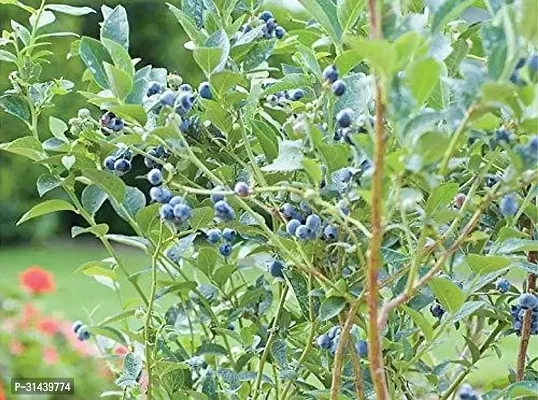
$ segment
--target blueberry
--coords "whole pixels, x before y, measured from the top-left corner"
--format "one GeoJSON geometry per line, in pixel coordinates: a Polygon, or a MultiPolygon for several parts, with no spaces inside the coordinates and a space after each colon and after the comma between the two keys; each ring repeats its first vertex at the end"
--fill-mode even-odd
{"type": "Polygon", "coordinates": [[[207,235],[207,241],[210,243],[215,244],[219,242],[221,237],[221,230],[216,228],[214,228],[209,230],[208,231],[206,235],[207,235]]]}
{"type": "Polygon", "coordinates": [[[525,293],[520,295],[519,299],[519,303],[523,308],[527,309],[531,309],[538,308],[538,297],[531,293],[525,293]]]}
{"type": "Polygon", "coordinates": [[[495,141],[499,144],[503,143],[505,144],[509,144],[511,140],[511,135],[506,129],[502,128],[495,130],[495,141]]]}
{"type": "Polygon", "coordinates": [[[307,202],[303,200],[299,204],[300,209],[304,212],[308,214],[310,214],[312,212],[307,202]]]}
{"type": "Polygon", "coordinates": [[[274,31],[277,27],[278,25],[275,19],[273,18],[271,18],[267,20],[266,23],[267,30],[270,32],[274,31]]]}
{"type": "Polygon", "coordinates": [[[491,175],[486,177],[486,181],[485,182],[487,187],[493,187],[499,180],[499,178],[498,177],[494,175],[491,175]]]}
{"type": "Polygon", "coordinates": [[[83,326],[83,322],[79,320],[77,320],[72,326],[72,331],[75,333],[83,326]]]}
{"type": "Polygon", "coordinates": [[[205,99],[212,99],[212,95],[210,87],[209,82],[205,82],[201,83],[198,90],[200,97],[201,97],[205,99]]]}
{"type": "Polygon", "coordinates": [[[88,331],[86,326],[84,325],[78,328],[77,335],[78,340],[83,341],[87,340],[90,338],[90,334],[88,331]]]}
{"type": "Polygon", "coordinates": [[[505,293],[509,290],[510,286],[510,282],[506,279],[504,278],[500,278],[502,279],[497,280],[496,285],[496,289],[501,293],[505,293]]]}
{"type": "MultiPolygon", "coordinates": [[[[210,195],[210,199],[213,204],[214,204],[222,200],[224,200],[224,195],[219,193],[213,193],[210,195]]],[[[216,188],[216,190],[225,190],[222,188],[216,188]]]]}
{"type": "Polygon", "coordinates": [[[329,65],[331,66],[326,67],[323,72],[323,79],[328,82],[333,83],[338,80],[339,75],[337,70],[335,66],[333,65],[329,65]]]}
{"type": "Polygon", "coordinates": [[[283,271],[284,266],[281,262],[277,260],[272,260],[274,261],[269,262],[267,266],[267,269],[271,276],[275,278],[284,278],[283,271]]]}
{"type": "Polygon", "coordinates": [[[177,94],[171,90],[167,90],[163,93],[162,93],[159,99],[160,103],[165,106],[173,107],[177,97],[177,94]]]}
{"type": "Polygon", "coordinates": [[[228,243],[223,243],[219,248],[219,250],[220,254],[226,257],[227,257],[231,254],[232,250],[232,246],[228,243]]]}
{"type": "Polygon", "coordinates": [[[512,83],[518,86],[525,86],[525,81],[519,76],[518,72],[514,72],[510,75],[509,79],[512,83]]]}
{"type": "Polygon", "coordinates": [[[164,90],[163,89],[162,85],[158,82],[153,82],[148,89],[146,95],[149,97],[156,94],[160,93],[164,90]]]}
{"type": "Polygon", "coordinates": [[[168,203],[172,197],[172,195],[168,189],[161,187],[152,187],[150,190],[150,197],[153,201],[158,202],[164,204],[164,203],[168,203]]]}
{"type": "Polygon", "coordinates": [[[172,206],[173,207],[182,203],[183,203],[183,198],[180,196],[174,196],[169,200],[168,204],[172,206]]]}
{"type": "Polygon", "coordinates": [[[183,113],[183,114],[189,111],[192,107],[195,97],[191,92],[183,92],[179,95],[178,99],[179,109],[181,110],[180,114],[183,113]]]}
{"type": "Polygon", "coordinates": [[[118,159],[120,160],[116,160],[114,164],[114,169],[117,171],[124,173],[128,172],[131,168],[131,164],[128,160],[124,159],[118,159]]]}
{"type": "Polygon", "coordinates": [[[252,30],[252,26],[249,24],[245,24],[242,29],[243,33],[247,33],[252,30]]]}
{"type": "Polygon", "coordinates": [[[191,209],[189,205],[184,203],[180,203],[173,207],[173,211],[175,218],[179,220],[179,222],[183,222],[186,221],[191,218],[192,214],[192,213],[191,209]]]}
{"type": "Polygon", "coordinates": [[[304,93],[303,90],[299,89],[293,91],[291,97],[292,100],[297,101],[298,101],[304,97],[304,93]]]}
{"type": "Polygon", "coordinates": [[[344,81],[340,80],[336,80],[331,86],[331,89],[334,95],[338,96],[342,96],[345,92],[346,90],[346,86],[344,81]]]}
{"type": "Polygon", "coordinates": [[[283,27],[279,26],[275,28],[275,36],[277,39],[281,39],[286,35],[286,31],[283,27]]]}
{"type": "Polygon", "coordinates": [[[156,168],[160,165],[157,162],[152,159],[148,157],[145,157],[144,159],[144,163],[146,167],[152,169],[152,168],[156,168]]]}
{"type": "Polygon", "coordinates": [[[339,337],[338,336],[334,339],[332,340],[330,349],[329,350],[332,356],[333,354],[333,357],[336,353],[339,341],[339,337]]]}
{"type": "Polygon", "coordinates": [[[526,58],[522,57],[518,60],[518,61],[515,67],[516,70],[520,69],[525,65],[527,61],[526,58]]]}
{"type": "Polygon", "coordinates": [[[124,121],[118,118],[113,118],[110,122],[108,126],[110,129],[116,132],[118,132],[124,129],[124,121]]]}
{"type": "Polygon", "coordinates": [[[459,208],[463,207],[463,205],[466,199],[466,195],[464,193],[461,193],[457,194],[454,200],[456,207],[459,208]]]}
{"type": "Polygon", "coordinates": [[[185,83],[179,86],[179,91],[182,92],[192,92],[193,90],[191,85],[185,83]]]}
{"type": "Polygon", "coordinates": [[[328,335],[324,334],[321,334],[316,340],[317,345],[321,348],[326,350],[330,348],[331,346],[332,341],[330,337],[328,335]]]}
{"type": "Polygon", "coordinates": [[[112,171],[115,167],[115,164],[116,158],[112,156],[109,156],[105,158],[104,163],[105,168],[112,171]]]}
{"type": "Polygon", "coordinates": [[[350,109],[346,108],[346,109],[341,110],[336,116],[337,121],[341,128],[346,128],[350,126],[351,126],[352,120],[352,112],[350,109]]]}
{"type": "Polygon", "coordinates": [[[298,220],[296,219],[292,219],[287,223],[286,228],[286,232],[290,235],[295,235],[297,229],[301,224],[302,223],[298,220]]]}
{"type": "Polygon", "coordinates": [[[249,186],[244,182],[238,182],[235,186],[234,191],[238,196],[243,197],[247,197],[249,194],[249,186]]]}
{"type": "Polygon", "coordinates": [[[188,130],[191,124],[190,119],[186,118],[182,118],[182,120],[179,126],[180,131],[184,133],[188,130]]]}
{"type": "Polygon", "coordinates": [[[115,114],[111,112],[105,112],[100,118],[100,122],[101,126],[106,127],[108,127],[111,122],[112,119],[115,118],[115,114]]]}
{"type": "Polygon", "coordinates": [[[159,211],[160,217],[166,220],[172,220],[174,217],[174,207],[169,204],[163,204],[160,209],[159,211]]]}
{"type": "Polygon", "coordinates": [[[261,31],[263,39],[270,39],[272,36],[272,31],[269,30],[267,26],[268,25],[266,25],[262,27],[262,31],[261,31]]]}
{"type": "Polygon", "coordinates": [[[293,216],[296,212],[296,210],[294,206],[289,203],[286,203],[282,205],[281,210],[282,214],[287,218],[293,218],[293,216]]]}
{"type": "Polygon", "coordinates": [[[226,201],[222,200],[218,201],[214,205],[215,216],[224,220],[233,220],[235,217],[235,213],[233,209],[226,201]]]}
{"type": "Polygon", "coordinates": [[[305,240],[307,239],[309,235],[309,231],[307,227],[304,225],[300,225],[297,229],[296,228],[295,235],[299,240],[305,240]]]}
{"type": "Polygon", "coordinates": [[[308,216],[306,220],[305,225],[309,230],[313,232],[317,232],[320,230],[321,224],[321,219],[317,214],[312,214],[308,216]]]}
{"type": "Polygon", "coordinates": [[[147,178],[151,185],[155,186],[159,185],[163,182],[163,178],[161,170],[155,168],[151,170],[147,173],[147,178]]]}
{"type": "Polygon", "coordinates": [[[501,200],[499,206],[501,212],[505,217],[512,216],[516,214],[518,210],[518,202],[516,197],[512,195],[505,195],[501,200]]]}
{"type": "Polygon", "coordinates": [[[231,242],[233,242],[234,241],[236,237],[236,231],[230,228],[225,228],[223,231],[223,237],[226,241],[231,242]]]}
{"type": "Polygon", "coordinates": [[[266,22],[270,19],[273,18],[273,14],[270,11],[266,10],[259,15],[259,18],[265,22],[266,22]]]}
{"type": "Polygon", "coordinates": [[[327,241],[332,242],[338,240],[338,231],[336,227],[332,225],[327,225],[324,230],[324,237],[327,241]]]}
{"type": "Polygon", "coordinates": [[[344,168],[339,171],[339,176],[342,182],[346,183],[350,181],[353,176],[353,175],[352,171],[348,168],[344,168]]]}
{"type": "Polygon", "coordinates": [[[335,326],[334,326],[329,330],[327,334],[331,340],[336,338],[338,336],[340,329],[341,328],[337,325],[335,326]]]}
{"type": "Polygon", "coordinates": [[[529,60],[528,64],[531,71],[534,72],[538,72],[538,55],[533,55],[529,60]]]}
{"type": "Polygon", "coordinates": [[[436,302],[430,307],[430,311],[433,316],[437,318],[441,319],[441,318],[445,312],[445,311],[442,306],[438,303],[436,302]]]}
{"type": "Polygon", "coordinates": [[[467,384],[464,384],[460,389],[458,395],[460,400],[478,400],[478,396],[471,386],[467,384]]]}
{"type": "Polygon", "coordinates": [[[368,355],[368,345],[366,341],[364,340],[360,340],[356,342],[355,347],[358,354],[361,358],[366,358],[368,355]]]}

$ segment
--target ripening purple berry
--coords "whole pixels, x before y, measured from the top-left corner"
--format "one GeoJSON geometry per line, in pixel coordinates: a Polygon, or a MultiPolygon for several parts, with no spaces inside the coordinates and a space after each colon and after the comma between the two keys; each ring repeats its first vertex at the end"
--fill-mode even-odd
{"type": "Polygon", "coordinates": [[[340,327],[338,325],[334,325],[336,326],[331,327],[327,334],[328,335],[330,339],[334,339],[338,336],[340,331],[340,327]]]}
{"type": "Polygon", "coordinates": [[[499,206],[501,213],[506,217],[515,215],[517,213],[518,209],[518,202],[516,197],[512,195],[505,195],[501,200],[499,206]]]}
{"type": "Polygon", "coordinates": [[[249,194],[249,186],[244,182],[237,182],[235,186],[234,191],[238,196],[243,197],[247,197],[249,194]]]}
{"type": "Polygon", "coordinates": [[[278,25],[275,19],[273,18],[271,18],[267,20],[266,23],[267,30],[270,32],[274,31],[277,27],[278,25]]]}
{"type": "Polygon", "coordinates": [[[454,200],[455,206],[459,209],[461,209],[466,199],[466,195],[463,193],[459,193],[455,196],[454,200]]]}

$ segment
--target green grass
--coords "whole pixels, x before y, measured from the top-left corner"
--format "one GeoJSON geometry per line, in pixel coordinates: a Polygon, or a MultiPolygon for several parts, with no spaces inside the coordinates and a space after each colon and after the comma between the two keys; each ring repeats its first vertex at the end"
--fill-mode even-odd
{"type": "MultiPolygon", "coordinates": [[[[90,261],[100,260],[109,256],[106,252],[97,242],[91,241],[84,242],[67,239],[38,246],[25,246],[0,249],[0,271],[2,271],[2,282],[4,286],[14,287],[18,286],[18,274],[30,266],[37,265],[52,272],[55,278],[56,286],[56,293],[39,296],[38,302],[44,311],[58,315],[68,319],[84,319],[87,315],[86,310],[92,310],[99,306],[94,316],[98,319],[119,311],[121,307],[117,296],[112,289],[79,272],[75,272],[80,266],[90,261]]],[[[148,266],[148,259],[143,253],[121,247],[117,248],[132,273],[148,266]]],[[[124,299],[135,294],[118,270],[119,281],[124,299]]]]}
{"type": "MultiPolygon", "coordinates": [[[[120,303],[114,291],[80,272],[76,273],[77,268],[87,262],[108,257],[107,252],[94,241],[81,242],[67,239],[39,246],[14,247],[0,250],[0,271],[2,271],[2,282],[4,286],[18,287],[18,273],[32,265],[38,265],[54,273],[56,282],[56,293],[42,296],[38,301],[44,311],[70,319],[84,319],[88,316],[86,310],[97,310],[94,315],[96,321],[120,311],[120,303]]],[[[492,351],[488,352],[488,357],[478,363],[479,368],[470,375],[469,380],[474,386],[490,386],[493,382],[497,387],[505,385],[510,366],[514,369],[519,341],[515,334],[502,339],[499,346],[502,354],[501,359],[492,351]]],[[[458,350],[462,349],[463,342],[454,343],[454,337],[461,337],[460,333],[456,334],[452,331],[445,335],[443,343],[436,347],[435,356],[437,360],[454,360],[458,358],[458,350]]],[[[118,246],[118,250],[131,272],[139,271],[150,265],[147,256],[129,248],[118,246]]],[[[123,302],[136,295],[118,270],[123,302]]],[[[538,355],[538,338],[533,336],[529,348],[531,358],[538,355]]],[[[146,286],[147,282],[142,281],[142,285],[146,286]]],[[[519,279],[518,275],[512,279],[519,279]]]]}

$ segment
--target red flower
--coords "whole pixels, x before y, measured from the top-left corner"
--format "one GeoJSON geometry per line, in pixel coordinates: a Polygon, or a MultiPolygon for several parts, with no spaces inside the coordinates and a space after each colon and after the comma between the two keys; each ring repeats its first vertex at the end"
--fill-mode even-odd
{"type": "Polygon", "coordinates": [[[2,381],[0,381],[0,400],[6,400],[5,390],[4,392],[4,390],[2,381]]]}
{"type": "Polygon", "coordinates": [[[44,317],[38,322],[37,329],[43,333],[51,336],[59,332],[60,330],[60,321],[53,317],[44,317]]]}
{"type": "Polygon", "coordinates": [[[34,325],[39,316],[39,309],[38,309],[31,304],[30,303],[26,303],[25,305],[24,303],[23,313],[20,321],[19,322],[19,326],[22,328],[29,328],[29,327],[34,325]]]}
{"type": "Polygon", "coordinates": [[[59,358],[59,355],[56,349],[52,346],[45,346],[43,349],[43,358],[46,364],[53,365],[57,363],[59,358]]]}
{"type": "Polygon", "coordinates": [[[118,345],[114,350],[114,354],[120,356],[127,355],[125,354],[129,353],[129,349],[125,346],[121,345],[118,345]]]}
{"type": "Polygon", "coordinates": [[[50,293],[54,291],[55,287],[54,279],[53,274],[37,266],[32,266],[27,269],[19,274],[19,279],[21,288],[33,294],[50,293]]]}

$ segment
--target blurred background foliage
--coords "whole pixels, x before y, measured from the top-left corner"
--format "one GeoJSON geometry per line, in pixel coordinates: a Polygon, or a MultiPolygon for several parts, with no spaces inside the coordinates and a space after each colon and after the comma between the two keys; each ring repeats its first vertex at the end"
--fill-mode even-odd
{"type": "MultiPolygon", "coordinates": [[[[92,0],[48,0],[48,2],[92,7],[98,12],[82,17],[73,17],[58,13],[56,22],[42,30],[69,31],[92,37],[99,37],[100,7],[104,4],[113,7],[120,3],[127,9],[131,31],[131,56],[142,58],[138,66],[150,65],[167,68],[171,72],[181,74],[187,83],[196,86],[203,80],[203,75],[194,61],[191,53],[183,45],[188,39],[181,27],[166,5],[167,1],[179,7],[183,0],[132,0],[114,1],[92,0]]],[[[76,217],[54,213],[18,227],[14,224],[27,210],[37,203],[39,198],[34,183],[44,169],[30,163],[24,158],[2,152],[0,156],[0,245],[4,245],[43,240],[58,232],[68,232],[71,226],[77,222],[76,217]]],[[[57,97],[57,104],[42,115],[39,130],[42,140],[48,134],[48,119],[51,114],[66,120],[75,116],[79,108],[88,107],[84,98],[75,91],[85,89],[85,83],[80,81],[85,68],[78,56],[66,60],[73,38],[52,38],[51,51],[55,53],[51,58],[51,63],[43,66],[42,81],[61,77],[75,82],[74,91],[67,96],[57,97]]],[[[297,24],[292,21],[302,13],[299,5],[293,0],[268,1],[264,6],[273,11],[279,23],[287,29],[297,24]]],[[[0,109],[0,142],[7,142],[28,133],[26,126],[0,109]]],[[[11,30],[9,21],[13,20],[28,26],[28,14],[16,7],[2,5],[0,9],[0,30],[11,30]]],[[[109,205],[101,211],[100,218],[107,220],[113,231],[120,233],[129,232],[126,224],[116,216],[109,205]]],[[[6,90],[10,85],[8,77],[11,65],[0,62],[0,92],[6,90]]],[[[26,0],[27,4],[37,7],[41,0],[26,0]]],[[[143,166],[134,164],[135,172],[144,170],[143,166]]],[[[140,186],[145,184],[138,180],[128,184],[140,186]]],[[[94,107],[90,107],[95,118],[99,113],[94,107]]],[[[57,197],[58,193],[49,193],[50,198],[57,197]]]]}

